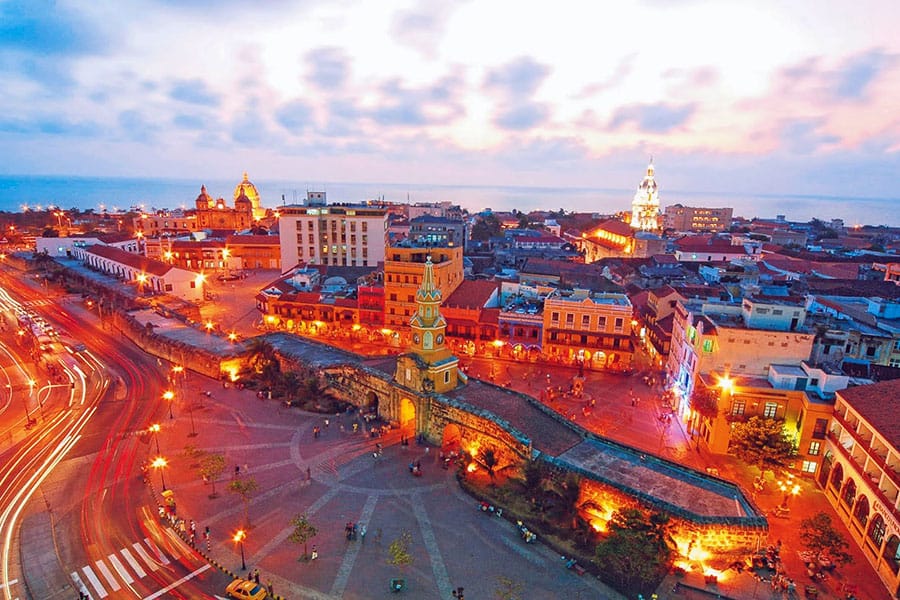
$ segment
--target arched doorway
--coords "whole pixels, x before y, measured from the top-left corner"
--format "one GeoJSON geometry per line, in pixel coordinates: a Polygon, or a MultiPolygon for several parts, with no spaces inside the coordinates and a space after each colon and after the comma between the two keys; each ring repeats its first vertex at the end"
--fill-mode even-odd
{"type": "Polygon", "coordinates": [[[416,434],[415,413],[415,407],[413,403],[409,398],[404,397],[400,399],[399,416],[400,429],[404,436],[412,437],[416,434]]]}
{"type": "Polygon", "coordinates": [[[441,447],[444,452],[460,451],[461,449],[462,440],[460,427],[454,423],[450,423],[445,426],[442,437],[441,447]]]}
{"type": "Polygon", "coordinates": [[[364,412],[372,414],[377,416],[378,412],[379,400],[377,395],[374,391],[369,391],[366,395],[366,401],[364,407],[364,412]]]}

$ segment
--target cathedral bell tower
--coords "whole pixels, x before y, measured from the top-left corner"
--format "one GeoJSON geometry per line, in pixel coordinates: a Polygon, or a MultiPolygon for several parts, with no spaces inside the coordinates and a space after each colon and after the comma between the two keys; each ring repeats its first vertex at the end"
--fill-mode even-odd
{"type": "Polygon", "coordinates": [[[458,383],[458,360],[446,345],[445,335],[446,329],[446,322],[440,312],[442,296],[440,289],[435,285],[433,264],[429,255],[426,260],[422,282],[416,294],[417,309],[410,321],[412,333],[412,344],[409,352],[399,359],[395,379],[406,386],[439,393],[454,389],[458,383]]]}

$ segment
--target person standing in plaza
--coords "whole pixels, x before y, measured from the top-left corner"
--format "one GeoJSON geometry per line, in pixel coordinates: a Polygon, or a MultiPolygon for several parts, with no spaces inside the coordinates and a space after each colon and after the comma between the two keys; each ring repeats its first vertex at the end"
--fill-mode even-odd
{"type": "Polygon", "coordinates": [[[317,559],[318,555],[317,549],[315,545],[313,545],[311,551],[310,560],[313,561],[317,559]]]}

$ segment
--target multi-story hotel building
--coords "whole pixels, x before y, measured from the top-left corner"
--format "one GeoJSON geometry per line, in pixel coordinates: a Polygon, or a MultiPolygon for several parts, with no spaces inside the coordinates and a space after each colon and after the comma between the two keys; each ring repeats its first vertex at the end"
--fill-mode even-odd
{"type": "Polygon", "coordinates": [[[733,208],[713,208],[691,207],[675,204],[666,207],[663,216],[664,228],[673,230],[677,232],[711,232],[716,233],[728,230],[731,224],[733,213],[733,208]]]}
{"type": "Polygon", "coordinates": [[[360,205],[335,205],[313,206],[289,205],[279,208],[280,220],[281,267],[283,272],[301,263],[337,266],[377,266],[385,257],[386,236],[388,220],[386,209],[360,205]]]}
{"type": "Polygon", "coordinates": [[[459,246],[436,247],[414,244],[408,240],[387,248],[384,260],[384,323],[386,327],[395,330],[407,330],[411,319],[416,310],[416,292],[422,282],[423,264],[431,257],[434,282],[443,297],[449,297],[463,281],[463,249],[459,246]]]}
{"type": "Polygon", "coordinates": [[[900,431],[893,399],[900,397],[900,379],[849,388],[838,392],[833,415],[824,444],[825,456],[818,480],[825,490],[825,495],[874,569],[892,597],[900,597],[900,431]]]}
{"type": "Polygon", "coordinates": [[[556,293],[546,298],[543,308],[543,353],[596,368],[626,369],[630,367],[633,355],[632,330],[633,308],[626,294],[608,293],[591,294],[585,291],[556,293]]]}

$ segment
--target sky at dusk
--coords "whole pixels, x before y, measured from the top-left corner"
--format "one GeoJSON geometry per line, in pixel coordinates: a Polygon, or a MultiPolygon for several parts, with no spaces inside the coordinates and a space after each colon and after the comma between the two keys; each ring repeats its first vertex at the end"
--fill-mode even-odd
{"type": "Polygon", "coordinates": [[[0,138],[3,173],[236,179],[246,170],[256,179],[400,183],[635,188],[651,154],[663,188],[695,191],[898,198],[900,159],[900,2],[893,0],[728,1],[658,0],[602,2],[442,1],[132,0],[0,0],[0,138]]]}

